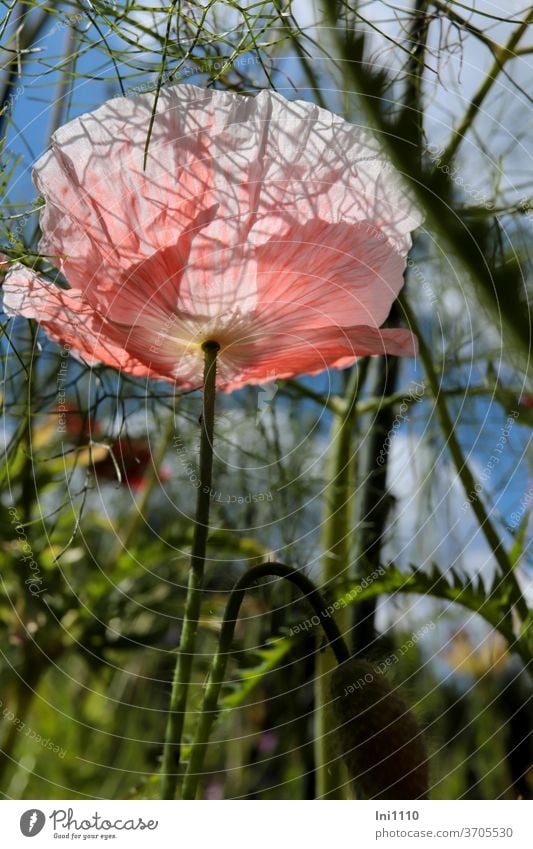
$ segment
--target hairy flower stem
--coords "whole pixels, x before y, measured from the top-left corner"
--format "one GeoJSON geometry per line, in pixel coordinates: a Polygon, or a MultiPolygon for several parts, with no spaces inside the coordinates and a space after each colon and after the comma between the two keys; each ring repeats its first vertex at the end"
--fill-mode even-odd
{"type": "MultiPolygon", "coordinates": [[[[384,405],[372,417],[372,423],[364,443],[364,462],[360,466],[360,472],[364,481],[353,541],[353,549],[357,554],[357,569],[355,577],[359,580],[367,577],[380,562],[381,552],[386,523],[391,503],[390,495],[387,488],[388,452],[383,450],[387,436],[391,433],[395,414],[392,407],[384,405]]],[[[377,597],[363,599],[356,605],[353,613],[352,648],[355,654],[366,653],[372,648],[376,636],[375,627],[375,618],[377,597]]],[[[393,393],[399,370],[399,359],[385,356],[374,360],[374,382],[372,389],[376,397],[387,398],[393,393]]]]}
{"type": "MultiPolygon", "coordinates": [[[[340,582],[349,580],[349,547],[354,504],[353,469],[353,442],[356,420],[356,402],[360,385],[360,374],[355,366],[346,390],[343,412],[336,416],[332,424],[329,482],[325,495],[325,515],[322,534],[323,557],[322,572],[323,585],[330,591],[335,590],[340,582]]],[[[336,753],[334,746],[336,725],[329,708],[330,698],[328,681],[335,662],[329,652],[325,652],[317,657],[315,684],[315,721],[314,744],[316,784],[315,795],[318,799],[344,798],[343,785],[347,783],[343,777],[343,766],[336,753]]],[[[337,620],[342,633],[346,635],[350,628],[350,612],[344,609],[337,620]]]]}
{"type": "Polygon", "coordinates": [[[217,653],[214,658],[208,682],[206,686],[200,719],[190,754],[183,787],[183,799],[195,799],[209,740],[212,727],[219,713],[218,701],[232,644],[234,632],[240,609],[246,591],[260,578],[275,575],[290,581],[300,589],[319,617],[325,635],[338,663],[344,663],[349,657],[349,652],[338,627],[327,611],[327,606],[324,599],[311,580],[299,571],[281,563],[269,562],[248,569],[237,581],[230,594],[224,614],[217,653]]]}
{"type": "Polygon", "coordinates": [[[203,413],[201,421],[200,458],[200,485],[197,491],[197,503],[185,611],[179,649],[172,688],[162,761],[161,799],[175,799],[182,737],[198,628],[209,523],[210,495],[212,480],[214,422],[216,388],[216,361],[219,345],[214,342],[207,342],[203,344],[204,355],[204,380],[203,413]]]}

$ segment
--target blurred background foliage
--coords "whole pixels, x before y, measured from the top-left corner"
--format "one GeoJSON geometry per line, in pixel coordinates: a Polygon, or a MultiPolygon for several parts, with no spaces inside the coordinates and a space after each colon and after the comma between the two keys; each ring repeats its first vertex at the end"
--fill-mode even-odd
{"type": "MultiPolygon", "coordinates": [[[[487,2],[252,2],[13,2],[3,2],[0,133],[1,179],[0,249],[7,263],[17,259],[57,279],[48,259],[37,254],[39,201],[29,171],[59,125],[113,96],[141,93],[184,82],[253,94],[266,87],[325,106],[376,132],[426,210],[426,225],[416,236],[396,321],[408,321],[426,342],[416,363],[382,359],[357,364],[357,391],[347,405],[353,375],[341,372],[250,388],[219,400],[208,577],[200,633],[200,654],[186,732],[191,735],[228,590],[245,567],[272,557],[302,568],[319,582],[332,461],[348,528],[346,573],[335,593],[354,591],[349,616],[354,648],[376,659],[399,656],[391,673],[426,730],[431,759],[431,798],[531,798],[530,620],[533,384],[530,367],[531,295],[531,11],[512,1],[503,10],[487,2]],[[436,626],[400,657],[399,651],[427,622],[436,626]],[[384,571],[366,592],[361,580],[380,564],[384,571]],[[502,461],[489,466],[498,444],[502,461]],[[388,437],[384,464],[376,460],[388,437]]],[[[0,710],[1,718],[0,791],[6,798],[156,798],[157,779],[192,536],[200,397],[164,384],[144,383],[102,368],[87,369],[49,342],[33,323],[2,319],[3,492],[0,513],[0,710]]],[[[266,582],[246,598],[201,792],[207,798],[311,798],[315,795],[314,682],[321,645],[314,628],[294,632],[311,614],[296,592],[279,581],[266,582]]]]}

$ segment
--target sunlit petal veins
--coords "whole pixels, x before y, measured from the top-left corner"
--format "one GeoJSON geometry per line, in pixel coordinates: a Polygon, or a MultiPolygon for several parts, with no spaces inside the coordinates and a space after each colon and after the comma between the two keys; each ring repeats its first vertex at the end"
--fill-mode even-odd
{"type": "Polygon", "coordinates": [[[182,85],[161,90],[145,168],[145,142],[153,106],[153,95],[114,99],[56,131],[51,150],[35,164],[34,179],[45,200],[40,251],[54,260],[72,289],[60,290],[20,266],[9,270],[5,285],[6,311],[37,318],[53,339],[63,341],[67,324],[75,328],[73,346],[87,363],[102,362],[139,375],[163,377],[186,389],[202,385],[202,343],[210,338],[220,344],[219,386],[228,391],[247,382],[260,382],[276,371],[278,376],[317,372],[329,366],[343,367],[362,354],[414,353],[414,342],[406,331],[387,330],[375,335],[399,292],[412,230],[422,219],[374,137],[314,104],[288,100],[268,90],[254,98],[182,85]]]}

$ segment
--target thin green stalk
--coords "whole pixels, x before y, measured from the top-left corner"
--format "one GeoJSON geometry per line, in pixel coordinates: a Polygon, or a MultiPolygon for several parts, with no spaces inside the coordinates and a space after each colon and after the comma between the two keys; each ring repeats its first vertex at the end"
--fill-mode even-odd
{"type": "Polygon", "coordinates": [[[56,6],[55,0],[49,8],[43,9],[31,26],[26,26],[29,10],[25,10],[23,3],[18,3],[14,15],[11,38],[6,44],[10,44],[12,39],[15,46],[8,62],[2,69],[2,81],[0,93],[0,138],[4,133],[4,123],[10,112],[8,102],[27,62],[32,58],[30,50],[39,37],[43,29],[50,18],[50,10],[56,6]]]}
{"type": "Polygon", "coordinates": [[[477,38],[483,44],[495,55],[500,48],[499,44],[489,37],[487,33],[473,25],[471,21],[461,15],[453,9],[448,0],[432,0],[432,6],[448,18],[451,22],[455,24],[477,38]]]}
{"type": "MultiPolygon", "coordinates": [[[[325,494],[325,515],[322,537],[323,558],[322,567],[322,584],[329,590],[334,590],[337,584],[348,578],[349,548],[354,491],[353,482],[353,440],[356,416],[356,402],[361,378],[355,366],[346,393],[343,413],[336,416],[332,424],[329,481],[325,494]]],[[[329,701],[328,682],[334,662],[330,653],[325,652],[318,656],[315,683],[315,730],[314,735],[316,790],[316,798],[327,799],[343,796],[341,788],[345,782],[342,776],[343,766],[336,756],[334,748],[335,725],[328,708],[329,701]]],[[[344,635],[350,630],[350,613],[347,609],[339,612],[339,627],[344,635]]]]}
{"type": "MultiPolygon", "coordinates": [[[[387,436],[391,430],[394,416],[393,407],[385,403],[393,397],[399,373],[400,361],[397,357],[385,356],[375,362],[375,375],[374,396],[382,400],[374,417],[371,430],[365,441],[366,464],[359,519],[357,537],[354,547],[358,560],[358,577],[365,578],[376,564],[380,562],[383,541],[391,500],[387,485],[389,453],[382,450],[387,436]]],[[[428,0],[414,0],[409,31],[410,56],[405,69],[406,78],[403,106],[405,133],[417,150],[420,158],[424,132],[423,119],[423,79],[429,23],[428,0]]],[[[354,625],[352,646],[355,653],[368,651],[376,637],[375,625],[377,601],[376,597],[362,601],[355,607],[353,621],[354,625]]],[[[389,318],[394,327],[403,322],[398,302],[394,302],[389,318]]]]}
{"type": "Polygon", "coordinates": [[[355,366],[347,386],[342,406],[332,424],[329,461],[331,469],[325,494],[325,514],[322,537],[323,556],[323,583],[331,590],[340,577],[345,579],[349,560],[348,553],[351,524],[350,519],[353,501],[353,440],[357,411],[356,403],[361,383],[361,373],[355,366]]]}
{"type": "MultiPolygon", "coordinates": [[[[20,581],[19,601],[17,605],[18,623],[27,643],[25,651],[26,657],[20,673],[13,669],[15,676],[15,702],[13,711],[15,719],[11,723],[1,744],[0,755],[0,781],[3,785],[6,772],[13,763],[13,752],[17,744],[18,736],[35,697],[37,685],[51,663],[50,657],[41,651],[37,651],[32,629],[35,619],[47,612],[40,596],[29,591],[32,578],[31,570],[25,565],[21,568],[16,570],[20,581]]],[[[20,512],[20,525],[27,529],[31,522],[32,511],[37,495],[35,473],[32,456],[33,448],[33,402],[36,378],[36,354],[37,329],[34,321],[28,321],[30,361],[26,369],[27,381],[23,390],[25,399],[24,419],[20,443],[24,456],[20,477],[21,489],[19,502],[20,512]]],[[[37,574],[43,574],[39,555],[35,550],[32,554],[33,562],[39,566],[37,574]]],[[[4,656],[10,667],[10,660],[4,656]]],[[[50,618],[46,615],[47,625],[50,618]]]]}
{"type": "Polygon", "coordinates": [[[425,61],[426,48],[430,19],[428,12],[428,0],[415,0],[412,12],[412,17],[409,32],[410,56],[406,66],[406,85],[403,100],[403,105],[406,134],[419,149],[419,153],[421,156],[422,140],[424,136],[423,115],[423,95],[422,86],[424,70],[426,66],[425,61]]]}
{"type": "MultiPolygon", "coordinates": [[[[344,401],[337,396],[325,396],[312,390],[295,380],[279,381],[278,392],[285,392],[289,397],[293,397],[293,393],[314,401],[320,406],[329,410],[336,415],[342,415],[344,411],[344,401]]],[[[400,402],[409,406],[418,402],[416,397],[406,396],[405,390],[400,390],[385,397],[377,396],[371,396],[357,402],[354,409],[357,417],[372,412],[395,406],[400,402]]],[[[488,385],[469,386],[469,397],[493,395],[492,391],[488,385]]],[[[442,389],[443,394],[448,397],[464,395],[464,387],[459,386],[442,389]]],[[[522,391],[520,387],[513,388],[511,387],[506,390],[509,396],[519,396],[522,391]]]]}
{"type": "Polygon", "coordinates": [[[197,503],[185,611],[179,650],[174,675],[163,754],[161,784],[161,799],[175,799],[183,729],[198,628],[209,523],[210,497],[212,477],[214,424],[216,388],[216,365],[219,346],[217,342],[205,342],[203,346],[204,354],[204,380],[203,413],[201,423],[199,486],[197,493],[197,503]]]}
{"type": "Polygon", "coordinates": [[[61,70],[61,75],[56,88],[56,93],[53,102],[53,109],[50,125],[49,138],[60,127],[63,122],[65,114],[67,110],[69,93],[72,91],[73,74],[78,56],[76,49],[78,37],[75,27],[71,24],[67,29],[67,34],[64,54],[65,58],[65,62],[61,70]]]}
{"type": "Polygon", "coordinates": [[[368,118],[378,131],[380,139],[391,160],[398,168],[417,200],[427,214],[427,221],[440,231],[460,262],[469,273],[477,295],[501,325],[506,346],[520,348],[524,362],[524,370],[533,375],[533,362],[530,355],[532,313],[525,303],[523,309],[517,310],[516,305],[523,301],[523,274],[517,259],[503,254],[497,264],[488,262],[494,243],[494,233],[492,225],[482,219],[472,220],[457,203],[455,183],[439,157],[430,169],[428,161],[421,170],[419,166],[420,154],[419,145],[413,143],[411,136],[412,123],[405,120],[405,113],[400,115],[400,121],[391,116],[390,92],[386,93],[383,69],[372,66],[367,60],[367,39],[362,28],[346,29],[338,25],[340,5],[332,0],[327,0],[325,7],[339,57],[346,75],[343,87],[349,89],[351,83],[368,118]]]}
{"type": "Polygon", "coordinates": [[[344,411],[344,404],[343,399],[335,395],[326,396],[316,391],[302,383],[294,379],[289,379],[285,381],[280,381],[280,385],[277,389],[286,390],[290,390],[291,393],[295,393],[302,397],[315,401],[321,407],[329,410],[336,415],[341,415],[344,411]]]}
{"type": "MultiPolygon", "coordinates": [[[[388,460],[388,453],[382,451],[387,435],[391,430],[394,417],[394,408],[385,404],[378,410],[373,419],[371,429],[364,442],[365,465],[361,466],[364,478],[354,549],[357,553],[357,579],[364,579],[380,561],[383,537],[390,506],[390,495],[387,488],[388,460]]],[[[364,599],[355,606],[353,617],[352,646],[355,654],[371,648],[376,636],[375,619],[377,598],[364,599]]],[[[379,357],[375,364],[375,382],[373,389],[376,396],[381,395],[386,402],[393,392],[397,379],[399,368],[398,357],[379,357]]]]}
{"type": "Polygon", "coordinates": [[[495,60],[490,70],[472,99],[460,125],[452,137],[442,157],[442,163],[447,166],[455,155],[466,134],[470,129],[485,100],[492,88],[507,61],[514,58],[516,46],[527,31],[533,21],[533,8],[531,8],[525,19],[515,28],[506,45],[495,49],[495,60]]]}
{"type": "Polygon", "coordinates": [[[234,632],[245,593],[261,578],[274,575],[289,580],[298,587],[312,606],[319,618],[329,644],[339,664],[349,659],[349,652],[338,627],[328,612],[325,600],[309,578],[299,571],[280,563],[274,562],[252,567],[241,576],[231,591],[224,614],[217,653],[214,658],[208,682],[206,686],[200,719],[190,753],[183,789],[183,799],[195,799],[208,745],[212,727],[219,713],[218,701],[233,640],[234,632]]]}
{"type": "Polygon", "coordinates": [[[455,427],[451,417],[435,371],[431,352],[421,332],[416,318],[405,298],[401,297],[401,304],[410,328],[418,338],[420,355],[435,402],[436,412],[451,456],[457,472],[477,520],[497,563],[500,568],[509,591],[509,600],[514,605],[524,622],[528,614],[528,607],[513,572],[513,565],[501,541],[478,494],[477,483],[467,463],[456,435],[455,427]]]}
{"type": "Polygon", "coordinates": [[[0,745],[0,788],[5,792],[7,785],[4,778],[11,767],[16,762],[13,756],[19,737],[24,737],[20,730],[25,728],[25,721],[35,698],[37,686],[49,664],[43,665],[43,655],[32,652],[30,647],[28,652],[29,658],[23,667],[22,674],[17,674],[15,681],[15,699],[12,712],[14,716],[13,721],[5,720],[8,725],[7,731],[0,745]]]}

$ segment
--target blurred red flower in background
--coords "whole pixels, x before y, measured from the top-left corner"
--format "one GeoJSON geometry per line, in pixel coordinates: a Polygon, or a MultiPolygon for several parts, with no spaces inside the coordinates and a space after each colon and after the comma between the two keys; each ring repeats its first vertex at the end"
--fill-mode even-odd
{"type": "MultiPolygon", "coordinates": [[[[143,437],[122,437],[114,439],[102,436],[102,428],[98,421],[92,419],[89,413],[76,408],[74,404],[64,404],[61,413],[61,420],[64,425],[63,433],[68,441],[80,448],[84,448],[83,454],[78,454],[77,464],[91,465],[96,478],[101,482],[114,481],[135,490],[141,490],[146,482],[146,476],[152,462],[152,453],[149,441],[143,437]]],[[[160,480],[168,480],[170,476],[169,467],[163,466],[157,472],[160,480]]]]}

